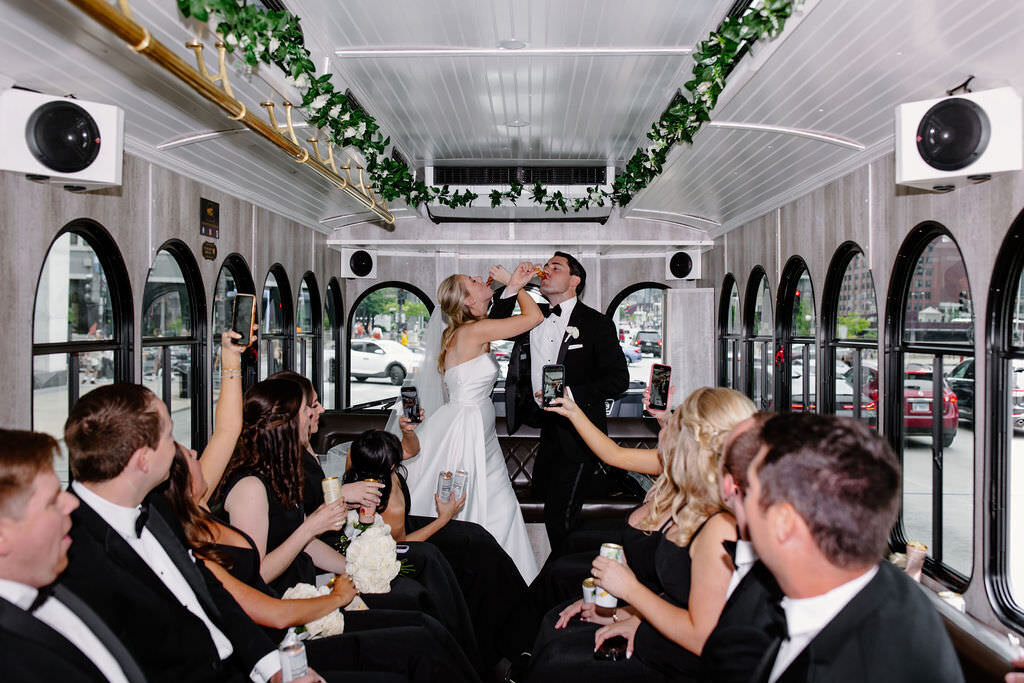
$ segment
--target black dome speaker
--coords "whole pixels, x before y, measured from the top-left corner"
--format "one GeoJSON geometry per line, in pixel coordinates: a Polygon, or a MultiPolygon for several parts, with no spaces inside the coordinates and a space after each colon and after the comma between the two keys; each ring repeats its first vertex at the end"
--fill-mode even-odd
{"type": "Polygon", "coordinates": [[[364,250],[356,250],[350,255],[349,262],[349,266],[352,273],[358,277],[365,277],[370,274],[373,268],[373,258],[371,254],[364,250]]]}
{"type": "Polygon", "coordinates": [[[28,119],[25,132],[27,145],[34,158],[43,165],[59,173],[76,173],[89,167],[96,159],[100,151],[101,140],[99,128],[94,118],[83,108],[74,103],[66,101],[52,101],[37,108],[28,119]]]}
{"type": "Polygon", "coordinates": [[[983,109],[974,102],[961,98],[949,98],[941,101],[930,108],[920,120],[916,137],[917,147],[921,157],[931,167],[944,171],[956,171],[972,164],[984,153],[988,145],[991,133],[989,118],[983,109]]]}
{"type": "Polygon", "coordinates": [[[675,278],[682,279],[687,277],[693,270],[693,260],[690,254],[684,251],[679,251],[671,256],[668,265],[671,276],[675,278]]]}

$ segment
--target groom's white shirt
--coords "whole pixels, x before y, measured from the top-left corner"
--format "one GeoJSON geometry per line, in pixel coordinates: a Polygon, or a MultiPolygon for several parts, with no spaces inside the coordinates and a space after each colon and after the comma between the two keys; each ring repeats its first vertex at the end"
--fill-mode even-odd
{"type": "MultiPolygon", "coordinates": [[[[562,340],[566,332],[571,315],[577,301],[577,296],[563,301],[560,305],[561,312],[559,316],[553,315],[547,316],[543,322],[530,331],[531,375],[531,381],[535,403],[541,404],[536,395],[542,388],[542,374],[544,365],[556,363],[562,340]]],[[[511,297],[506,288],[502,298],[511,297]]]]}

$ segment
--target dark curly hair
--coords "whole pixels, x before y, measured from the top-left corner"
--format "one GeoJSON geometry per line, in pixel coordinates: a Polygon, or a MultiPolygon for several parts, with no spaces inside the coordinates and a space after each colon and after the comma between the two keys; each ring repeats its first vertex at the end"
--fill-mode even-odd
{"type": "Polygon", "coordinates": [[[181,444],[177,442],[166,488],[162,492],[182,526],[187,540],[197,556],[213,561],[229,569],[232,565],[229,554],[219,549],[212,541],[215,537],[214,522],[206,511],[199,506],[191,494],[192,479],[187,461],[188,455],[181,444]]]}
{"type": "Polygon", "coordinates": [[[257,383],[245,393],[243,411],[243,429],[214,498],[222,498],[225,494],[224,486],[235,472],[246,471],[258,475],[266,482],[274,499],[286,508],[301,504],[304,478],[301,462],[302,449],[299,426],[300,411],[306,408],[304,392],[299,384],[289,379],[270,379],[257,383]]]}

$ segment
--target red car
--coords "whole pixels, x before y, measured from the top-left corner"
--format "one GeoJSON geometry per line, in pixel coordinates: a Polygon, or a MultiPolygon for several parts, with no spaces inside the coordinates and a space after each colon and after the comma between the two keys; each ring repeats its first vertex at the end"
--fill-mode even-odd
{"type": "MultiPolygon", "coordinates": [[[[904,401],[904,436],[917,435],[930,436],[932,432],[933,380],[931,366],[911,363],[905,366],[903,401],[904,401]]],[[[944,447],[950,446],[956,436],[959,418],[958,400],[956,395],[943,378],[942,383],[942,443],[944,447]]],[[[878,376],[877,369],[873,364],[865,363],[862,366],[862,393],[876,401],[878,396],[878,376]]],[[[848,374],[847,381],[852,385],[852,367],[848,374]]]]}

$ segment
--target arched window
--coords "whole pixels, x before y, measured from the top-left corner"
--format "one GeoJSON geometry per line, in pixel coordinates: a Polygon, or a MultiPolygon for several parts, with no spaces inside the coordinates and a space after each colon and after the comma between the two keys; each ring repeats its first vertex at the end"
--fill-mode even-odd
{"type": "Polygon", "coordinates": [[[319,292],[314,274],[308,271],[303,277],[300,286],[298,299],[296,329],[297,361],[296,369],[301,374],[310,379],[319,394],[322,394],[321,377],[322,338],[320,313],[321,309],[319,292]]]}
{"type": "Polygon", "coordinates": [[[959,401],[947,378],[967,361],[973,361],[973,313],[968,278],[959,248],[946,229],[935,223],[924,223],[911,230],[897,257],[887,299],[886,320],[887,346],[894,351],[886,355],[885,396],[885,432],[903,458],[902,529],[905,539],[923,542],[929,547],[928,570],[955,587],[964,588],[972,570],[974,425],[961,420],[959,401]]]}
{"type": "Polygon", "coordinates": [[[792,256],[784,268],[780,285],[776,333],[777,343],[775,364],[778,382],[776,389],[777,403],[783,411],[788,408],[794,412],[817,412],[816,365],[816,318],[813,288],[807,266],[800,256],[792,256]]]}
{"type": "Polygon", "coordinates": [[[174,239],[159,250],[148,275],[143,296],[141,325],[142,329],[142,382],[164,401],[174,421],[174,439],[189,447],[200,447],[206,436],[203,392],[196,391],[202,384],[200,376],[202,365],[201,340],[205,338],[205,303],[200,273],[193,257],[185,244],[174,239]]]}
{"type": "Polygon", "coordinates": [[[341,356],[337,350],[342,348],[342,316],[344,309],[339,282],[335,277],[329,281],[324,302],[324,313],[323,324],[324,336],[322,365],[324,378],[321,404],[327,409],[340,409],[342,402],[341,392],[337,389],[341,386],[341,356]]]}
{"type": "Polygon", "coordinates": [[[735,279],[731,273],[726,275],[722,285],[718,325],[719,351],[719,363],[718,382],[720,386],[741,389],[739,363],[741,356],[742,325],[739,290],[735,279]]]}
{"type": "Polygon", "coordinates": [[[618,332],[620,344],[627,361],[631,389],[645,389],[650,378],[652,363],[663,363],[663,351],[666,345],[664,319],[666,286],[660,283],[645,282],[635,284],[623,290],[614,297],[606,312],[613,321],[618,332]]]}
{"type": "Polygon", "coordinates": [[[744,296],[745,306],[744,312],[743,341],[745,356],[743,380],[746,394],[752,399],[759,410],[774,410],[773,391],[774,385],[772,344],[773,340],[773,322],[772,299],[766,274],[761,266],[756,266],[751,273],[744,296]]]}
{"type": "Polygon", "coordinates": [[[823,359],[823,388],[831,387],[830,391],[826,390],[822,399],[822,412],[854,417],[865,421],[878,428],[878,320],[874,286],[869,263],[860,248],[851,241],[840,246],[833,258],[826,279],[822,317],[823,324],[825,355],[823,359]]]}
{"type": "Polygon", "coordinates": [[[36,288],[33,327],[33,360],[32,429],[54,435],[61,447],[61,458],[54,466],[62,481],[68,481],[68,468],[63,439],[63,427],[71,406],[85,393],[98,385],[132,380],[129,346],[132,336],[132,314],[131,287],[126,268],[114,241],[107,231],[96,223],[80,220],[69,224],[62,229],[49,248],[36,288]]]}
{"type": "MultiPolygon", "coordinates": [[[[993,270],[988,311],[989,346],[993,352],[986,371],[988,391],[985,417],[988,421],[989,446],[991,454],[989,475],[993,485],[992,509],[1001,511],[995,518],[989,556],[993,586],[997,601],[1007,615],[1019,624],[1024,624],[1024,526],[1021,522],[1024,493],[1024,211],[1016,219],[1002,245],[993,270]]],[[[962,416],[968,414],[974,419],[974,368],[972,358],[969,366],[950,376],[950,382],[957,393],[962,416]]]]}
{"type": "Polygon", "coordinates": [[[260,379],[265,378],[279,371],[293,368],[293,314],[291,289],[284,268],[279,264],[273,264],[266,277],[263,288],[262,301],[259,305],[261,318],[260,335],[260,379]]]}
{"type": "MultiPolygon", "coordinates": [[[[225,260],[221,268],[216,282],[211,319],[212,328],[211,379],[211,405],[215,406],[220,393],[221,371],[221,334],[231,328],[234,300],[236,293],[250,294],[255,295],[255,286],[248,267],[243,257],[237,254],[231,254],[225,260]]],[[[257,344],[252,344],[242,355],[242,367],[243,389],[246,389],[256,381],[257,355],[257,344]]]]}
{"type": "Polygon", "coordinates": [[[355,301],[349,321],[349,357],[348,361],[349,387],[348,405],[375,408],[388,407],[397,397],[403,381],[417,369],[424,356],[418,345],[434,305],[423,292],[410,285],[397,282],[384,282],[368,289],[355,301]]]}

